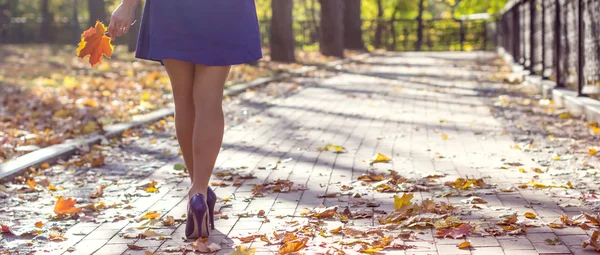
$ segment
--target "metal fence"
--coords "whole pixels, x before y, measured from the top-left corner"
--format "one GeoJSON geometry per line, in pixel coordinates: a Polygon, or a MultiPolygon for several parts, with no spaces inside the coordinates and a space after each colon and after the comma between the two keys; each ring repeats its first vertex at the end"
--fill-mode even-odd
{"type": "MultiPolygon", "coordinates": [[[[423,39],[421,49],[431,51],[454,50],[480,50],[493,49],[493,29],[489,29],[495,24],[484,20],[464,20],[447,19],[443,20],[423,20],[423,39]]],[[[42,40],[40,36],[40,20],[16,18],[12,18],[12,22],[0,29],[0,43],[38,43],[75,44],[79,39],[79,34],[87,27],[87,21],[83,20],[74,24],[68,17],[53,21],[50,26],[51,34],[50,41],[42,40]]],[[[396,51],[414,51],[418,36],[418,22],[414,20],[363,20],[363,35],[365,44],[396,51]],[[379,39],[376,39],[379,26],[379,39]]],[[[319,43],[319,21],[307,20],[296,20],[293,24],[296,46],[299,48],[318,49],[319,43]]],[[[268,47],[270,42],[270,20],[260,20],[260,26],[263,46],[268,47]]],[[[127,42],[127,38],[120,38],[115,42],[118,44],[127,42]]]]}
{"type": "Polygon", "coordinates": [[[595,94],[600,93],[600,48],[600,0],[516,0],[508,3],[496,22],[497,32],[497,44],[511,54],[515,62],[522,64],[533,74],[541,75],[545,79],[556,81],[557,86],[577,89],[578,95],[595,94]]]}

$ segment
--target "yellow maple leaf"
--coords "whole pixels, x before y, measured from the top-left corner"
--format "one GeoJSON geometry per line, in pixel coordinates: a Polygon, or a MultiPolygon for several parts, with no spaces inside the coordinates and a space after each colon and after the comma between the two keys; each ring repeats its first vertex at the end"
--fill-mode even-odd
{"type": "Polygon", "coordinates": [[[371,164],[378,163],[383,163],[391,161],[391,158],[388,157],[380,153],[377,153],[371,160],[371,164]]]}
{"type": "Polygon", "coordinates": [[[409,209],[413,204],[411,201],[414,196],[414,194],[412,193],[405,193],[401,196],[403,197],[394,196],[394,206],[395,210],[400,211],[404,211],[409,209]]]}

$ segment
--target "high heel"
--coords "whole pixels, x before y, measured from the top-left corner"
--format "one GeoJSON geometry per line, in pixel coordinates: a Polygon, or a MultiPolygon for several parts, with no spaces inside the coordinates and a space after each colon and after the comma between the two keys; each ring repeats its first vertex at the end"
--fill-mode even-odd
{"type": "Polygon", "coordinates": [[[217,197],[214,191],[209,187],[208,186],[207,195],[207,203],[209,215],[210,225],[213,230],[215,229],[214,218],[214,210],[216,203],[217,197]]]}
{"type": "Polygon", "coordinates": [[[191,218],[191,221],[188,221],[188,225],[186,227],[186,237],[189,239],[195,239],[200,237],[205,238],[209,236],[210,232],[208,224],[208,207],[204,195],[197,193],[190,199],[188,212],[189,214],[188,218],[191,218]],[[192,223],[190,228],[190,223],[192,223]]]}

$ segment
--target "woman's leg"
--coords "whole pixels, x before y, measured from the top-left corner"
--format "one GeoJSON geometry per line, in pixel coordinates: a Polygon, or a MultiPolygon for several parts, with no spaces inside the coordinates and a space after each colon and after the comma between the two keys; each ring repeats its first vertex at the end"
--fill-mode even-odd
{"type": "Polygon", "coordinates": [[[193,63],[170,59],[165,59],[163,62],[165,66],[172,85],[175,104],[175,114],[176,134],[182,152],[186,167],[190,175],[191,180],[193,181],[193,171],[194,167],[193,160],[193,148],[192,146],[193,132],[195,120],[195,111],[193,97],[194,76],[195,68],[195,64],[193,63]]]}
{"type": "Polygon", "coordinates": [[[193,133],[193,156],[194,158],[192,187],[189,192],[190,197],[198,193],[202,194],[206,197],[209,182],[222,142],[224,131],[224,119],[222,105],[224,85],[230,70],[230,66],[215,66],[195,65],[193,92],[193,99],[195,107],[195,121],[193,133]]]}

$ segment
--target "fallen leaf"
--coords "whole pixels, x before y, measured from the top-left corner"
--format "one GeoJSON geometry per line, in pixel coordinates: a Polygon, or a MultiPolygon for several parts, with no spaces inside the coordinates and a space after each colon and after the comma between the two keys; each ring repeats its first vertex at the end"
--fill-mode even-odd
{"type": "Polygon", "coordinates": [[[159,217],[160,217],[161,214],[158,212],[154,211],[152,212],[148,212],[143,216],[140,218],[145,219],[155,219],[159,217]]]}
{"type": "Polygon", "coordinates": [[[467,249],[471,247],[471,243],[467,241],[460,243],[458,246],[459,249],[467,249]]]}
{"type": "Polygon", "coordinates": [[[442,134],[441,138],[443,139],[441,140],[446,140],[450,137],[446,134],[442,134]]]}
{"type": "Polygon", "coordinates": [[[405,211],[411,208],[413,204],[411,201],[414,196],[414,194],[412,193],[405,193],[401,196],[403,197],[394,196],[394,207],[396,211],[405,211]]]}
{"type": "Polygon", "coordinates": [[[102,22],[97,21],[95,26],[83,32],[81,36],[81,40],[78,46],[77,51],[77,55],[80,59],[90,54],[89,62],[92,67],[102,62],[102,55],[110,58],[114,47],[111,43],[111,38],[106,36],[106,28],[102,22]]]}
{"type": "Polygon", "coordinates": [[[88,197],[91,199],[99,198],[103,196],[103,186],[101,185],[99,185],[95,192],[91,195],[88,197]]]}
{"type": "Polygon", "coordinates": [[[466,237],[470,232],[472,228],[472,226],[468,223],[463,223],[458,226],[459,227],[454,227],[444,228],[438,229],[435,236],[441,238],[450,237],[456,239],[466,237]]]}
{"type": "Polygon", "coordinates": [[[146,248],[146,247],[139,246],[134,244],[127,244],[127,247],[132,250],[142,250],[146,248]]]}
{"type": "Polygon", "coordinates": [[[279,248],[279,254],[288,254],[300,251],[301,249],[305,247],[307,242],[308,242],[308,238],[304,238],[300,240],[296,240],[285,243],[279,248]]]}
{"type": "Polygon", "coordinates": [[[536,214],[532,212],[526,212],[524,215],[525,217],[529,219],[533,219],[537,218],[536,214]]]}
{"type": "Polygon", "coordinates": [[[385,163],[391,161],[391,158],[388,157],[380,153],[377,153],[371,160],[370,164],[379,163],[385,163]]]}
{"type": "Polygon", "coordinates": [[[63,199],[62,197],[58,197],[58,199],[55,205],[54,210],[55,213],[75,213],[79,212],[79,209],[75,207],[76,201],[74,198],[63,199]]]}
{"type": "Polygon", "coordinates": [[[221,246],[215,243],[209,243],[207,238],[199,238],[191,244],[193,251],[197,251],[203,253],[210,253],[218,251],[222,249],[221,246]]]}
{"type": "Polygon", "coordinates": [[[42,228],[43,227],[43,223],[40,221],[39,221],[35,223],[35,226],[38,228],[42,228]]]}
{"type": "Polygon", "coordinates": [[[597,250],[595,251],[600,251],[600,243],[598,242],[598,238],[600,233],[598,230],[594,230],[594,231],[591,237],[588,241],[583,242],[582,247],[582,248],[586,248],[589,245],[595,248],[597,250]]]}
{"type": "Polygon", "coordinates": [[[181,171],[185,169],[185,166],[181,164],[175,164],[173,168],[174,170],[181,171]]]}
{"type": "Polygon", "coordinates": [[[31,190],[35,190],[35,187],[37,183],[33,180],[32,179],[28,179],[27,182],[27,184],[31,190]]]}
{"type": "Polygon", "coordinates": [[[242,245],[238,245],[240,246],[236,246],[232,253],[228,254],[231,255],[254,255],[256,252],[256,248],[247,248],[249,247],[242,245]]]}

